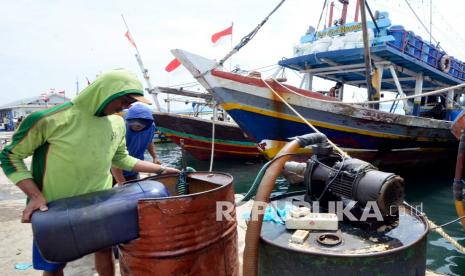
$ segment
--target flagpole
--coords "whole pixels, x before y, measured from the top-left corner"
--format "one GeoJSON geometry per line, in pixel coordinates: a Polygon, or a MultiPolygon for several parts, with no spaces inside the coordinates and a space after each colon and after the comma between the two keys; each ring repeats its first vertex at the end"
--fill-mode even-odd
{"type": "MultiPolygon", "coordinates": [[[[233,49],[233,23],[232,21],[231,28],[231,33],[230,44],[230,48],[232,52],[233,49]]],[[[229,70],[231,73],[232,69],[232,58],[231,56],[230,62],[230,66],[229,70]]]]}
{"type": "Polygon", "coordinates": [[[150,94],[154,94],[154,96],[152,95],[152,97],[154,100],[157,111],[161,111],[160,105],[158,101],[158,96],[159,90],[152,86],[149,75],[148,76],[148,71],[143,64],[140,54],[132,36],[128,25],[125,19],[123,14],[121,14],[121,16],[126,27],[129,35],[128,38],[131,37],[133,41],[133,45],[136,50],[137,54],[135,56],[141,70],[144,78],[146,81],[148,89],[148,91],[150,94]]]}
{"type": "MultiPolygon", "coordinates": [[[[130,35],[130,30],[128,25],[125,19],[123,14],[121,14],[121,16],[128,32],[130,35]]],[[[135,45],[133,45],[136,50],[138,56],[140,57],[140,54],[137,47],[135,43],[133,44],[135,45]]],[[[132,35],[129,36],[132,37],[132,35]]]]}

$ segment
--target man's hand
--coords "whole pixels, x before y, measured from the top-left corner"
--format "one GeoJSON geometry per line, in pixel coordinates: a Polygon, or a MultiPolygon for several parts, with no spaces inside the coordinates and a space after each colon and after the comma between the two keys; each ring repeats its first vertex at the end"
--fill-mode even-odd
{"type": "Polygon", "coordinates": [[[112,174],[118,185],[122,185],[126,180],[123,173],[123,170],[115,167],[112,167],[111,170],[112,174]]]}
{"type": "Polygon", "coordinates": [[[157,157],[156,156],[153,160],[154,165],[155,164],[159,164],[160,166],[161,163],[157,157]]]}
{"type": "Polygon", "coordinates": [[[43,195],[33,180],[29,178],[20,181],[16,184],[28,197],[30,200],[28,204],[24,210],[22,215],[21,222],[26,223],[30,223],[32,214],[35,210],[46,211],[49,209],[46,204],[47,202],[43,195]]]}
{"type": "Polygon", "coordinates": [[[23,211],[21,221],[23,223],[30,223],[31,221],[31,217],[34,211],[38,210],[42,211],[46,211],[48,210],[47,203],[46,199],[44,198],[42,194],[41,194],[33,198],[31,198],[25,209],[23,211]]]}
{"type": "Polygon", "coordinates": [[[165,167],[165,170],[161,173],[163,174],[174,173],[178,173],[181,171],[175,168],[167,167],[165,167]]]}

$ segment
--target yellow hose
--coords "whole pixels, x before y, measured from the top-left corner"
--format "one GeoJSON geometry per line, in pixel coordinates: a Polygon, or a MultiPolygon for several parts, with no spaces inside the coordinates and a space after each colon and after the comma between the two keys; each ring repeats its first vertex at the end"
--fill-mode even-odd
{"type": "Polygon", "coordinates": [[[461,201],[455,200],[455,206],[458,217],[462,217],[462,219],[460,220],[463,227],[465,228],[465,217],[464,219],[465,214],[465,210],[463,200],[461,201]]]}

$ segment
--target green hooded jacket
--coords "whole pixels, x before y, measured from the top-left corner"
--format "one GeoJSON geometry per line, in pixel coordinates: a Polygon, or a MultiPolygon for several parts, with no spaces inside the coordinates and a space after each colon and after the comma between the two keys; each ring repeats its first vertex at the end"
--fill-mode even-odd
{"type": "Polygon", "coordinates": [[[111,165],[126,170],[131,170],[138,160],[128,155],[125,142],[125,126],[123,118],[116,115],[104,116],[103,111],[105,107],[111,100],[126,94],[136,94],[143,95],[142,85],[134,74],[122,69],[117,69],[102,75],[86,88],[73,101],[45,110],[36,112],[25,118],[13,136],[12,141],[0,154],[1,165],[5,173],[12,182],[17,183],[22,180],[32,178],[48,201],[74,196],[96,191],[112,188],[112,177],[110,171],[111,165]],[[28,170],[23,161],[27,157],[33,155],[31,170],[28,170]]]}

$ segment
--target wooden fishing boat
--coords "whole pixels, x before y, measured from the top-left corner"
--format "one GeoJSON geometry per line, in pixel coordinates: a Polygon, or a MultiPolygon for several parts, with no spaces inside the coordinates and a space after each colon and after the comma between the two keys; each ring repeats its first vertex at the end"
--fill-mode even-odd
{"type": "MultiPolygon", "coordinates": [[[[169,113],[155,112],[154,116],[157,127],[164,135],[178,145],[182,144],[180,139],[184,139],[184,149],[194,157],[200,160],[209,160],[211,156],[212,126],[212,120],[196,117],[186,116],[169,113]]],[[[262,156],[255,141],[249,137],[245,136],[240,128],[234,122],[215,121],[215,138],[214,159],[256,159],[262,156]]]]}
{"type": "Polygon", "coordinates": [[[288,138],[308,133],[313,131],[266,86],[269,85],[309,122],[330,138],[333,142],[347,150],[351,154],[379,165],[391,163],[399,164],[408,163],[436,162],[453,154],[457,146],[457,141],[450,132],[451,121],[439,120],[429,118],[391,113],[348,104],[322,94],[301,89],[270,80],[266,83],[260,78],[244,76],[223,71],[217,67],[216,62],[182,50],[173,50],[173,53],[207,90],[213,94],[215,99],[238,124],[245,133],[257,141],[268,157],[272,157],[288,138]]]}

